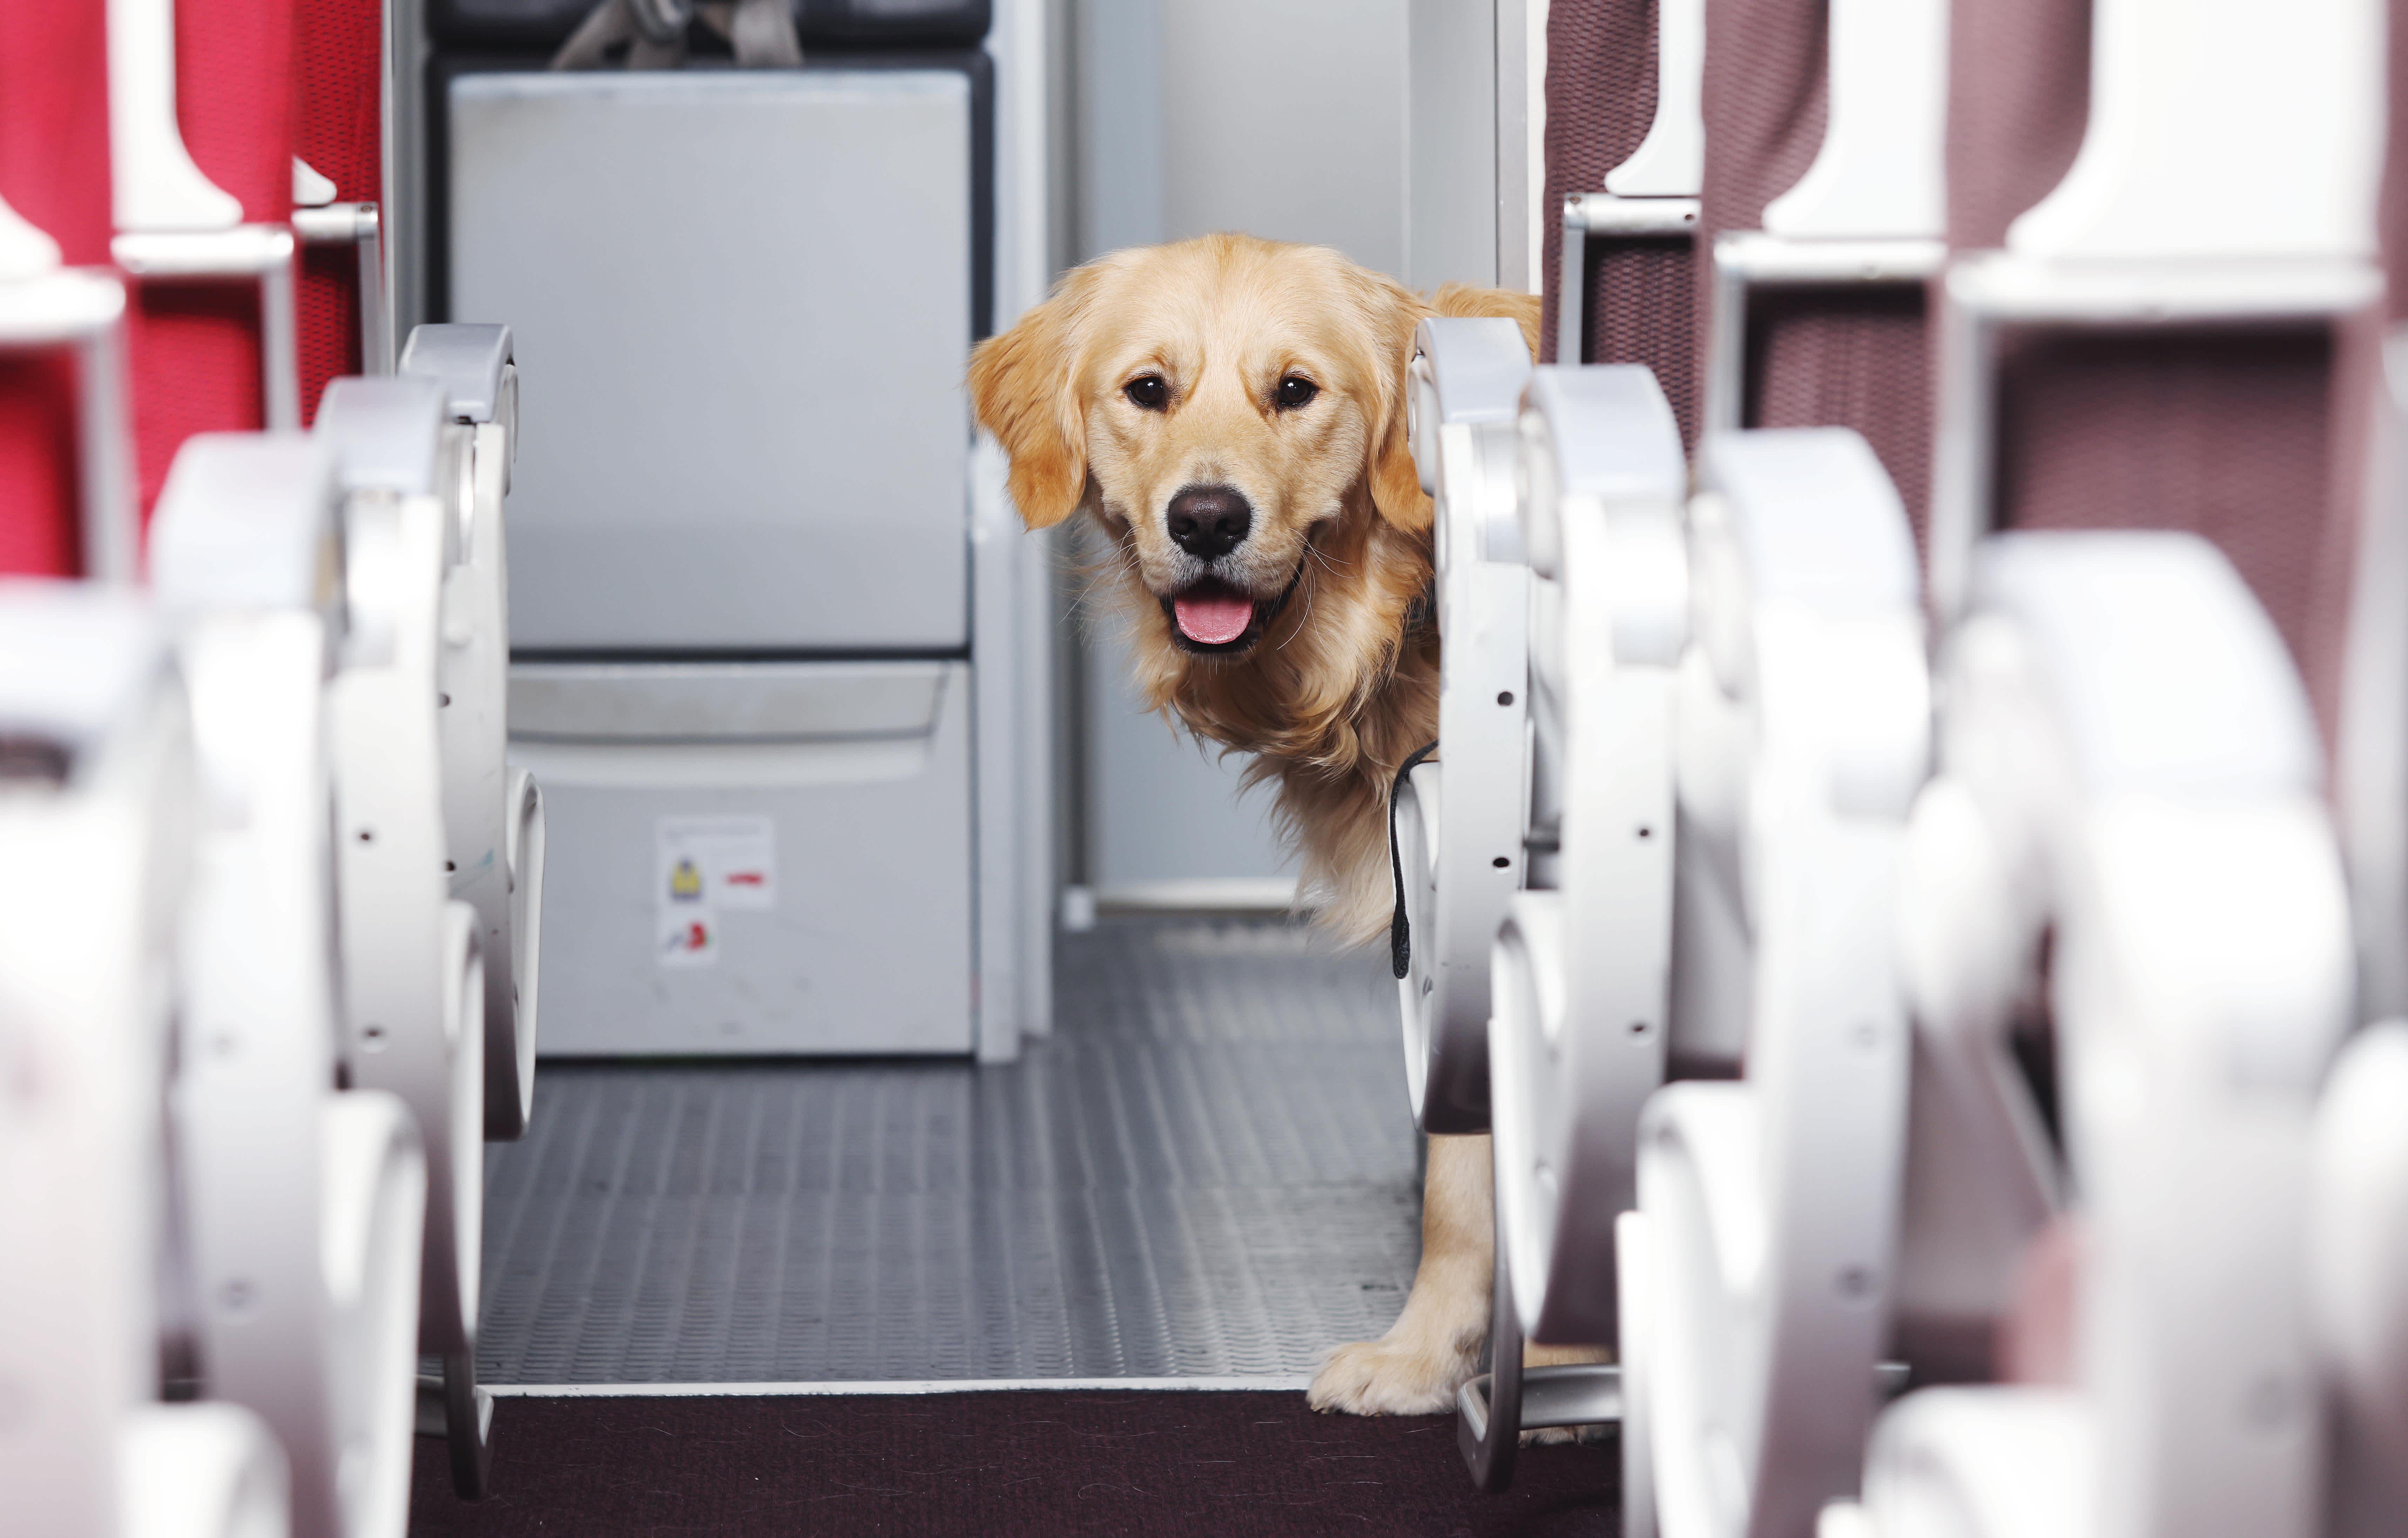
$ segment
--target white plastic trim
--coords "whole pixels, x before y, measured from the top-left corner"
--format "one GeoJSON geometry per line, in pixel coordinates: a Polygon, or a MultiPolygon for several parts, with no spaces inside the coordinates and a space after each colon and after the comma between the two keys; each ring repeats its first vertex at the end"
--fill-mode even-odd
{"type": "Polygon", "coordinates": [[[2364,256],[2374,252],[2374,208],[2385,122],[2385,11],[2378,0],[2296,0],[2273,11],[2249,0],[2098,0],[2093,9],[2090,114],[2085,140],[2062,183],[2010,226],[2006,245],[2022,255],[2073,258],[2364,256]]]}
{"type": "Polygon", "coordinates": [[[407,1526],[416,1425],[420,1251],[425,1216],[426,1173],[423,1153],[407,1105],[389,1094],[356,1089],[327,1098],[322,1114],[323,1267],[336,1342],[337,1422],[332,1429],[343,1473],[343,1531],[350,1538],[402,1538],[407,1526]]]}
{"type": "Polygon", "coordinates": [[[2034,913],[2054,924],[2051,981],[2071,1150],[2086,1235],[2078,1304],[2080,1380],[2094,1421],[2099,1531],[2309,1535],[2321,1481],[2323,1396],[2315,1383],[2305,1303],[2313,1096],[2323,1064],[2347,1022],[2351,964],[2345,887],[2314,772],[2316,739],[2281,643],[2229,566],[2190,535],[2097,534],[2004,535],[1985,553],[1971,621],[1949,650],[1946,773],[1964,783],[1995,831],[2011,889],[2029,880],[2034,913]]]}
{"type": "Polygon", "coordinates": [[[2370,303],[2382,293],[2381,273],[2369,262],[2357,257],[2319,256],[2186,260],[2179,256],[2104,265],[2032,259],[2020,251],[1971,257],[1950,266],[1945,287],[1950,301],[1994,323],[2152,324],[2213,321],[2301,320],[2343,314],[2370,303]]]}
{"type": "Polygon", "coordinates": [[[290,1530],[285,1459],[273,1435],[256,1416],[230,1403],[149,1404],[136,1411],[123,1426],[118,1448],[122,1525],[114,1530],[124,1538],[283,1538],[290,1530]]]}
{"type": "Polygon", "coordinates": [[[1694,233],[1699,216],[1700,203],[1696,196],[1680,196],[1638,198],[1594,193],[1570,194],[1566,201],[1566,227],[1576,226],[1584,236],[1641,236],[1671,237],[1694,233]]]}
{"type": "MultiPolygon", "coordinates": [[[[2358,1442],[2397,1464],[2408,1443],[2408,1120],[2400,1114],[2408,1093],[2408,1023],[2391,1019],[2362,1031],[2345,1047],[2328,1082],[2316,1116],[2310,1257],[2320,1348],[2348,1413],[2364,1430],[2358,1442]]],[[[2404,1470],[2388,1470],[2395,1483],[2404,1470]]]]}
{"type": "Polygon", "coordinates": [[[1796,239],[1938,238],[1944,223],[1943,171],[1948,58],[1946,0],[1830,0],[1828,35],[1828,122],[1818,156],[1797,184],[1765,207],[1763,229],[1796,239]]]}
{"type": "Polygon", "coordinates": [[[481,971],[473,1002],[464,994],[475,958],[472,910],[446,899],[437,674],[446,510],[435,497],[361,494],[346,509],[347,592],[352,625],[343,668],[330,685],[329,713],[337,790],[337,861],[344,976],[344,1055],[355,1086],[390,1090],[410,1106],[427,1157],[428,1192],[421,1292],[421,1347],[439,1355],[465,1351],[474,1339],[484,1114],[481,971]]]}
{"type": "Polygon", "coordinates": [[[14,283],[39,277],[58,268],[62,253],[54,239],[13,210],[4,199],[0,199],[0,284],[14,283]]]}
{"type": "Polygon", "coordinates": [[[125,305],[124,286],[111,275],[81,268],[62,268],[15,282],[0,282],[0,348],[37,348],[84,340],[110,330],[122,318],[125,305]]]}
{"type": "Polygon", "coordinates": [[[507,803],[511,904],[509,976],[512,1000],[511,1042],[517,1054],[518,1083],[524,1116],[532,1115],[532,1093],[539,1029],[540,940],[546,863],[546,814],[540,787],[531,770],[512,765],[507,803]]]}
{"type": "Polygon", "coordinates": [[[1654,1415],[1650,1395],[1655,1367],[1648,1344],[1653,1309],[1651,1285],[1656,1272],[1645,1215],[1635,1209],[1618,1216],[1615,1228],[1615,1262],[1618,1278],[1618,1358],[1623,1413],[1619,1435],[1622,1479],[1620,1493],[1624,1538],[1656,1538],[1657,1525],[1653,1435],[1654,1415]]]}
{"type": "Polygon", "coordinates": [[[296,155],[293,160],[292,199],[296,210],[322,207],[334,202],[338,193],[337,185],[296,155]]]}
{"type": "MultiPolygon", "coordinates": [[[[196,1301],[195,1328],[210,1398],[240,1404],[263,1417],[291,1461],[293,1505],[307,1531],[344,1531],[339,1352],[326,1283],[321,1119],[335,1079],[334,939],[322,697],[328,643],[305,583],[300,606],[264,613],[224,610],[187,626],[179,655],[191,692],[195,754],[208,805],[182,938],[177,1145],[196,1301]]],[[[252,506],[206,509],[187,499],[168,510],[190,537],[211,513],[239,522],[252,506]]]]}
{"type": "Polygon", "coordinates": [[[176,99],[175,0],[108,0],[112,194],[115,224],[121,233],[224,230],[240,223],[244,213],[237,199],[211,183],[191,158],[181,135],[176,99]]]}
{"type": "Polygon", "coordinates": [[[2079,1395],[2062,1390],[2028,1387],[1934,1387],[1910,1394],[1882,1417],[1868,1456],[1862,1505],[1827,1506],[1819,1538],[2085,1538],[2101,1531],[2097,1520],[2098,1461],[2095,1416],[2079,1395]]]}
{"type": "Polygon", "coordinates": [[[0,797],[0,970],[10,1004],[0,1026],[12,1062],[41,1065],[38,1075],[22,1074],[0,1128],[0,1322],[16,1418],[0,1441],[0,1482],[12,1531],[122,1533],[121,1441],[132,1417],[158,1393],[160,1213],[166,1196],[164,1126],[173,940],[190,843],[192,802],[181,698],[148,616],[131,597],[82,584],[17,582],[0,585],[0,718],[71,743],[80,763],[59,793],[0,797]]]}
{"type": "Polygon", "coordinates": [[[186,278],[204,279],[260,277],[291,264],[296,245],[291,230],[263,223],[196,231],[156,232],[132,231],[119,234],[112,241],[112,256],[129,274],[140,278],[186,278]]]}
{"type": "Polygon", "coordinates": [[[1606,175],[1604,190],[1620,197],[1697,197],[1701,190],[1704,133],[1701,106],[1705,36],[1705,0],[1662,0],[1657,13],[1657,107],[1646,137],[1627,159],[1606,175]]]}
{"type": "Polygon", "coordinates": [[[1801,238],[1786,233],[1730,232],[1716,237],[1714,255],[1717,267],[1749,284],[1762,286],[1924,281],[1938,274],[1946,262],[1945,245],[1935,237],[1861,237],[1801,238]]]}
{"type": "Polygon", "coordinates": [[[2335,746],[2335,792],[2345,840],[2359,941],[2359,1010],[2362,1020],[2408,1014],[2408,714],[2400,705],[2408,696],[2408,337],[2395,331],[2384,347],[2374,402],[2335,746]]]}
{"type": "Polygon", "coordinates": [[[516,901],[509,852],[513,813],[507,755],[507,580],[502,487],[506,452],[502,426],[452,424],[440,428],[438,490],[449,499],[454,530],[453,559],[442,582],[442,640],[437,667],[446,851],[450,895],[475,909],[485,971],[487,1134],[515,1139],[523,1129],[533,1103],[531,1040],[523,1047],[516,1026],[516,901]]]}
{"type": "MultiPolygon", "coordinates": [[[[1652,1096],[1639,1120],[1637,1185],[1644,1243],[1624,1246],[1622,1286],[1643,1300],[1643,1338],[1621,1343],[1644,1363],[1645,1393],[1627,1402],[1623,1432],[1651,1447],[1655,1517],[1666,1535],[1805,1531],[1822,1502],[1853,1488],[1895,1281],[1895,1214],[1905,1142],[1908,1037],[1893,956],[1892,904],[1907,805],[1926,769],[1929,697],[1905,510],[1861,438],[1839,428],[1710,436],[1691,515],[1696,611],[1681,703],[1745,716],[1744,730],[1717,719],[1680,761],[1712,778],[1677,849],[1684,887],[1729,885],[1734,865],[1750,932],[1680,937],[1719,968],[1750,968],[1741,1083],[1672,1083],[1652,1096]]],[[[1675,1018],[1675,1044],[1688,1045],[1691,1022],[1675,1018]]],[[[1674,1007],[1693,1007],[1699,991],[1685,985],[1674,1007]]],[[[1703,909],[1684,903],[1682,922],[1701,923],[1703,909]]]]}

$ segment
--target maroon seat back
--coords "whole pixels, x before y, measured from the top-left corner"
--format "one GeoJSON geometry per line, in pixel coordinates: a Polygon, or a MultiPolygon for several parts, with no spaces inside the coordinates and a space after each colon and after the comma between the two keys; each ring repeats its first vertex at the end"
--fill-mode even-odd
{"type": "Polygon", "coordinates": [[[1691,242],[1659,237],[1624,240],[1592,237],[1585,243],[1585,356],[1559,361],[1555,355],[1563,234],[1560,214],[1567,195],[1601,190],[1605,176],[1639,148],[1654,119],[1657,92],[1655,4],[1650,0],[1555,0],[1548,9],[1542,216],[1544,280],[1541,362],[1636,363],[1653,367],[1676,414],[1686,444],[1694,446],[1698,419],[1698,357],[1691,242]]]}
{"type": "MultiPolygon", "coordinates": [[[[1748,427],[1848,426],[1868,438],[1906,504],[1919,545],[1924,540],[1930,477],[1931,363],[1927,295],[1914,285],[1884,283],[1756,289],[1747,303],[1742,424],[1748,427]]],[[[1765,207],[1798,182],[1820,151],[1828,119],[1827,7],[1819,0],[1707,0],[1703,101],[1706,134],[1699,243],[1694,278],[1702,352],[1711,280],[1711,242],[1717,234],[1760,229],[1765,207]]]]}
{"type": "MultiPolygon", "coordinates": [[[[2120,331],[2042,325],[2003,332],[1999,340],[1993,525],[2000,528],[2148,527],[2192,531],[2214,542],[2241,571],[2291,648],[2329,740],[2333,730],[2359,510],[2359,484],[2377,315],[2341,322],[2264,326],[2213,324],[2120,331]]],[[[2051,191],[2072,162],[2086,124],[2091,14],[2086,0],[1956,0],[1952,16],[1948,228],[1952,252],[2000,247],[2014,218],[2051,191]]]]}

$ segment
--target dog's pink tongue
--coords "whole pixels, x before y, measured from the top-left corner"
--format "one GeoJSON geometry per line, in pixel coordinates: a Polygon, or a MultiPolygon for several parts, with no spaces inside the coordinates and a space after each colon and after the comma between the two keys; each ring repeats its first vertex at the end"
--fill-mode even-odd
{"type": "Polygon", "coordinates": [[[1254,607],[1251,599],[1238,595],[1222,593],[1208,595],[1184,595],[1174,598],[1174,612],[1180,630],[1192,640],[1208,645],[1225,644],[1240,638],[1251,623],[1254,607]]]}

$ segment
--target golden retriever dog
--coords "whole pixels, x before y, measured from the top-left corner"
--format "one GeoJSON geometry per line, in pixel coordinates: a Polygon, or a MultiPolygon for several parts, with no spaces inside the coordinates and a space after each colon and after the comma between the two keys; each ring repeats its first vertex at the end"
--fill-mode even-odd
{"type": "MultiPolygon", "coordinates": [[[[1277,823],[1297,850],[1323,924],[1351,941],[1382,931],[1394,904],[1384,816],[1399,763],[1437,735],[1440,640],[1426,596],[1433,580],[1432,511],[1408,447],[1406,379],[1416,324],[1429,314],[1511,317],[1537,351],[1538,298],[1450,284],[1426,299],[1326,249],[1221,235],[1108,255],[1067,274],[1049,299],[974,352],[968,376],[978,418],[1010,454],[1010,492],[1028,526],[1043,529],[1083,509],[1111,541],[1097,588],[1129,621],[1142,696],[1195,735],[1254,755],[1248,779],[1275,783],[1277,823]]],[[[1442,1412],[1475,1367],[1489,1322],[1493,1232],[1487,1138],[1432,1139],[1425,1183],[1423,1255],[1407,1306],[1384,1338],[1334,1351],[1309,1391],[1315,1408],[1375,1415],[1442,1412]]]]}

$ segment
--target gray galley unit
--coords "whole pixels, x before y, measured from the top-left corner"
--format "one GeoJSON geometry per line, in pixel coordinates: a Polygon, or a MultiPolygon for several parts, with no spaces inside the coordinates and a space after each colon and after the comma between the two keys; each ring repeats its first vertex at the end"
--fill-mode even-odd
{"type": "Polygon", "coordinates": [[[554,1055],[969,1053],[978,1045],[968,409],[962,383],[979,260],[974,72],[887,63],[874,69],[456,72],[446,82],[449,312],[509,318],[524,387],[510,514],[511,752],[539,773],[550,809],[542,1050],[554,1055]]]}

